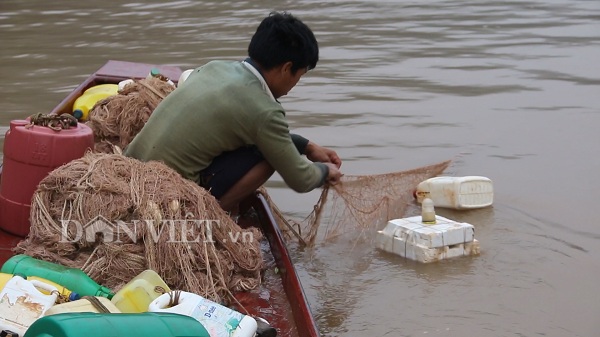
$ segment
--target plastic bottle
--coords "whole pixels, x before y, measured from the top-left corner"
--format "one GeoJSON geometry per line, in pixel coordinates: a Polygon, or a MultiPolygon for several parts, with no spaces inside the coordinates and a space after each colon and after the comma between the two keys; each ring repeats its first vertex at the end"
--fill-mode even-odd
{"type": "Polygon", "coordinates": [[[455,177],[441,176],[428,179],[419,183],[414,194],[417,202],[421,202],[426,198],[432,199],[436,207],[441,207],[457,209],[467,209],[480,208],[490,206],[493,202],[493,186],[492,181],[488,178],[480,176],[471,176],[455,177]]]}
{"type": "Polygon", "coordinates": [[[118,94],[118,85],[116,84],[99,84],[101,85],[96,85],[91,87],[84,91],[84,94],[90,94],[97,93],[101,92],[111,94],[109,95],[114,95],[118,94]]]}
{"type": "Polygon", "coordinates": [[[43,315],[56,302],[58,295],[57,288],[36,280],[29,281],[18,275],[14,275],[6,284],[0,293],[0,330],[10,330],[22,337],[32,323],[43,315]],[[38,290],[43,289],[51,294],[47,295],[38,290]]]}
{"type": "Polygon", "coordinates": [[[163,313],[118,314],[106,313],[86,313],[67,313],[42,317],[33,323],[28,330],[25,337],[96,337],[117,336],[140,337],[154,336],[167,337],[211,337],[204,327],[192,318],[182,315],[163,313]]]}
{"type": "Polygon", "coordinates": [[[245,315],[197,295],[189,292],[178,291],[179,295],[179,301],[174,306],[169,306],[172,298],[175,292],[167,293],[160,296],[151,303],[149,307],[149,312],[166,312],[175,313],[192,317],[199,321],[209,332],[211,337],[253,337],[257,330],[257,323],[255,319],[249,316],[245,315]]]}
{"type": "Polygon", "coordinates": [[[22,274],[28,277],[35,276],[43,278],[64,286],[82,296],[99,296],[111,298],[115,295],[111,290],[98,284],[80,269],[75,268],[71,268],[50,262],[39,260],[23,254],[19,254],[14,256],[5,262],[0,271],[1,273],[22,274]]]}
{"type": "Polygon", "coordinates": [[[155,271],[151,270],[146,270],[139,274],[119,290],[113,297],[111,301],[122,313],[136,313],[147,312],[150,303],[161,295],[171,291],[167,285],[155,271]]]}
{"type": "Polygon", "coordinates": [[[120,81],[118,84],[118,91],[122,91],[126,86],[130,84],[135,83],[135,80],[131,79],[125,79],[127,80],[120,81]]]}
{"type": "Polygon", "coordinates": [[[81,121],[87,121],[89,116],[89,112],[95,105],[95,104],[101,100],[114,95],[110,93],[101,91],[99,92],[85,93],[76,99],[73,105],[73,110],[72,112],[74,117],[81,121]]]}
{"type": "MultiPolygon", "coordinates": [[[[59,295],[63,298],[69,301],[74,301],[80,299],[81,296],[75,292],[73,292],[65,287],[54,282],[35,276],[26,277],[27,280],[36,280],[54,287],[58,289],[59,295]]],[[[5,273],[0,273],[0,289],[3,289],[6,284],[14,275],[5,273]]],[[[49,294],[46,290],[40,289],[42,293],[49,294]]]]}
{"type": "Polygon", "coordinates": [[[422,222],[425,224],[435,224],[436,222],[436,217],[435,213],[434,204],[432,200],[428,198],[427,198],[423,200],[422,205],[421,216],[422,214],[422,222]]]}

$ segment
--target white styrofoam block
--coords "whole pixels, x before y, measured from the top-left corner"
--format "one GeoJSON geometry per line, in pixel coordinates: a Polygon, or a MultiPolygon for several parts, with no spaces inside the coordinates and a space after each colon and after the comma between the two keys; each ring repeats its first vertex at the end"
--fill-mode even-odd
{"type": "Polygon", "coordinates": [[[429,248],[407,244],[405,254],[407,258],[424,263],[428,263],[461,256],[471,255],[475,255],[479,254],[480,250],[479,242],[476,240],[471,241],[471,242],[436,248],[429,248]]]}
{"type": "Polygon", "coordinates": [[[378,232],[375,241],[375,246],[380,249],[389,252],[414,260],[426,263],[464,255],[475,255],[480,253],[479,243],[474,237],[474,227],[466,223],[460,223],[436,215],[436,224],[425,224],[421,222],[421,216],[391,220],[383,230],[378,232]]]}
{"type": "Polygon", "coordinates": [[[402,237],[406,242],[431,248],[443,247],[470,241],[474,240],[474,227],[470,224],[457,222],[440,216],[436,216],[436,224],[426,224],[422,222],[420,216],[415,216],[407,218],[390,220],[385,228],[382,230],[383,234],[392,237],[402,237]]]}
{"type": "Polygon", "coordinates": [[[409,259],[424,263],[428,263],[442,260],[461,256],[476,255],[480,254],[480,247],[479,243],[475,238],[473,241],[449,246],[434,248],[429,248],[418,245],[415,245],[402,240],[398,237],[391,239],[382,235],[380,235],[376,244],[377,248],[409,259]]]}

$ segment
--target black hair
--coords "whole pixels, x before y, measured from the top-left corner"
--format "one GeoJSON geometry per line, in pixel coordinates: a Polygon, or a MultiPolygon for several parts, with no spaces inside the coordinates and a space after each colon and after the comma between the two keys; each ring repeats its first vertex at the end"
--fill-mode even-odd
{"type": "Polygon", "coordinates": [[[299,69],[308,68],[309,70],[315,68],[318,61],[318,45],[315,36],[309,27],[300,20],[286,12],[273,12],[261,22],[251,40],[248,49],[248,54],[250,58],[258,63],[262,67],[267,70],[290,61],[292,62],[292,72],[294,73],[299,69]]]}

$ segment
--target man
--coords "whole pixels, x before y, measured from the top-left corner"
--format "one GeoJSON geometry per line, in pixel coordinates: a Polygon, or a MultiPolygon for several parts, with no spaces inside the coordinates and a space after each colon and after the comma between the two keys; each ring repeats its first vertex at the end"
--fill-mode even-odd
{"type": "Polygon", "coordinates": [[[342,175],[339,169],[341,161],[335,151],[318,145],[298,135],[290,135],[284,109],[276,99],[287,94],[307,71],[315,67],[318,60],[318,45],[313,33],[303,22],[287,13],[271,13],[258,27],[248,47],[248,58],[243,61],[212,61],[194,70],[182,84],[159,104],[145,126],[126,149],[125,155],[145,161],[158,160],[173,168],[183,176],[196,182],[211,192],[225,211],[234,211],[240,201],[266,182],[275,170],[280,174],[288,186],[300,193],[311,191],[327,182],[336,183],[342,175]]]}

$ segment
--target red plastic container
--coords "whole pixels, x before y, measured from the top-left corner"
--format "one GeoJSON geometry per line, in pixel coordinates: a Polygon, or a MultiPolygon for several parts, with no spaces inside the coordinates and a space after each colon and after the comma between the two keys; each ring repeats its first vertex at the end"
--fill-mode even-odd
{"type": "Polygon", "coordinates": [[[80,123],[75,127],[58,131],[42,126],[25,127],[30,123],[26,120],[12,120],[5,137],[2,175],[0,189],[0,228],[12,234],[24,237],[30,232],[30,206],[33,195],[40,181],[56,168],[84,155],[87,150],[93,147],[94,143],[93,131],[86,125],[80,123]]]}

